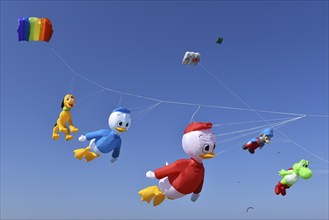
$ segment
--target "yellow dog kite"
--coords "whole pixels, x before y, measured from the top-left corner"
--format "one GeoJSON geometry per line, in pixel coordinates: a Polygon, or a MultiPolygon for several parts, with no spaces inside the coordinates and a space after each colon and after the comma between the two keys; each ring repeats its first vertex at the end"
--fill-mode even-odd
{"type": "Polygon", "coordinates": [[[68,130],[70,129],[72,133],[78,132],[78,128],[74,127],[71,116],[70,109],[74,106],[75,102],[73,95],[69,94],[67,94],[64,98],[62,103],[61,106],[61,107],[63,110],[60,114],[56,124],[54,126],[53,130],[52,139],[56,140],[59,138],[59,134],[58,131],[65,133],[65,137],[66,141],[68,141],[72,139],[73,137],[74,136],[70,135],[70,131],[68,130]],[[68,129],[66,125],[67,121],[69,123],[69,129],[68,129]]]}

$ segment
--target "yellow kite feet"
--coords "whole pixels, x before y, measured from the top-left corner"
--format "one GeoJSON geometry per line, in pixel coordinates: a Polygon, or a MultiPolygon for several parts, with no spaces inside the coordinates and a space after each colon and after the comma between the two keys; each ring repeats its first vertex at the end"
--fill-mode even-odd
{"type": "Polygon", "coordinates": [[[59,134],[53,134],[52,137],[53,140],[55,140],[59,139],[60,135],[59,137],[59,134]]]}
{"type": "Polygon", "coordinates": [[[71,135],[66,135],[65,138],[66,141],[68,141],[72,139],[74,137],[71,135]]]}
{"type": "Polygon", "coordinates": [[[163,193],[158,186],[151,186],[149,187],[148,187],[139,191],[138,194],[142,195],[141,196],[141,200],[143,201],[147,201],[149,204],[153,197],[153,206],[156,206],[162,203],[166,197],[163,193]]]}
{"type": "Polygon", "coordinates": [[[82,148],[75,150],[74,151],[74,155],[75,153],[74,157],[80,160],[83,158],[85,158],[86,162],[89,162],[94,159],[100,156],[100,155],[93,152],[90,152],[90,147],[86,147],[88,148],[82,148]]]}
{"type": "Polygon", "coordinates": [[[78,132],[79,129],[73,126],[71,126],[69,127],[72,133],[74,133],[78,132]]]}
{"type": "Polygon", "coordinates": [[[100,156],[100,155],[93,152],[86,152],[85,156],[86,162],[88,162],[100,156]]]}

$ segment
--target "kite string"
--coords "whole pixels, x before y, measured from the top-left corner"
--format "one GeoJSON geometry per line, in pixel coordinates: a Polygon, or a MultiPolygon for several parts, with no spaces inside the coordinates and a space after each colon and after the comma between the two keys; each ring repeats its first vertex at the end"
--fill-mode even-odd
{"type": "MultiPolygon", "coordinates": [[[[296,97],[300,100],[312,107],[314,108],[314,107],[323,112],[324,112],[322,108],[321,108],[310,101],[303,98],[295,94],[290,90],[286,87],[285,86],[281,86],[273,77],[271,81],[273,82],[282,89],[283,89],[289,92],[292,96],[296,97]]],[[[251,68],[251,69],[255,69],[253,65],[252,65],[237,54],[228,43],[224,43],[226,44],[222,46],[228,48],[229,51],[241,61],[251,68]]],[[[316,115],[307,115],[313,117],[319,117],[316,115]]],[[[328,117],[328,115],[324,115],[327,117],[328,117]]]]}
{"type": "Polygon", "coordinates": [[[329,165],[324,166],[326,165],[322,165],[314,164],[312,162],[312,168],[313,166],[316,167],[327,168],[328,170],[329,166],[329,165]]]}
{"type": "Polygon", "coordinates": [[[102,90],[99,90],[93,93],[87,95],[83,97],[79,97],[77,100],[77,101],[76,105],[82,102],[80,101],[82,100],[93,97],[94,96],[98,94],[103,92],[104,90],[105,89],[100,89],[102,90]]]}
{"type": "Polygon", "coordinates": [[[312,169],[312,173],[316,175],[325,174],[329,174],[329,170],[328,169],[326,170],[316,170],[312,169]]]}
{"type": "MultiPolygon", "coordinates": [[[[227,90],[242,103],[246,106],[251,110],[260,118],[267,124],[270,126],[270,123],[254,109],[246,102],[230,89],[225,83],[220,80],[212,73],[206,68],[201,64],[200,65],[206,72],[207,73],[213,78],[227,90]]],[[[295,145],[303,149],[304,149],[304,151],[309,153],[312,155],[318,157],[316,158],[321,158],[321,160],[328,162],[328,161],[310,152],[305,150],[305,148],[303,148],[298,144],[296,142],[292,141],[295,145]]],[[[285,136],[286,138],[290,138],[278,129],[277,130],[280,134],[285,136]]],[[[304,117],[307,115],[304,115],[300,117],[304,117]]],[[[291,140],[293,139],[289,139],[287,140],[291,140]]]]}
{"type": "Polygon", "coordinates": [[[324,117],[328,118],[329,116],[327,115],[306,115],[309,117],[324,117]]]}
{"type": "Polygon", "coordinates": [[[239,139],[246,136],[259,132],[256,130],[254,131],[253,131],[243,134],[230,138],[219,141],[216,143],[224,143],[239,139]]]}
{"type": "Polygon", "coordinates": [[[72,73],[81,78],[99,87],[105,89],[103,90],[107,90],[107,88],[103,86],[92,80],[91,80],[84,76],[80,74],[73,70],[73,69],[64,59],[52,46],[51,49],[54,53],[61,61],[72,73]]]}
{"type": "Polygon", "coordinates": [[[135,119],[134,120],[134,124],[135,124],[140,120],[146,116],[148,114],[154,109],[162,103],[160,102],[158,103],[151,108],[143,115],[135,119]]]}
{"type": "MultiPolygon", "coordinates": [[[[216,143],[223,143],[228,142],[239,139],[243,137],[247,136],[254,133],[256,133],[259,131],[253,131],[246,133],[229,139],[225,139],[222,141],[216,143]]],[[[225,150],[218,152],[220,153],[216,153],[216,155],[223,154],[221,153],[229,151],[240,146],[241,148],[241,144],[237,145],[236,145],[232,147],[224,149],[225,150]]],[[[275,125],[278,129],[278,127],[282,127],[284,124],[288,124],[287,123],[283,123],[279,125],[275,125]]],[[[297,117],[296,120],[298,120],[297,117]]]]}
{"type": "Polygon", "coordinates": [[[311,152],[296,142],[291,138],[284,134],[284,133],[277,129],[280,133],[282,135],[287,139],[293,143],[295,145],[307,153],[327,163],[329,163],[329,161],[311,152]]]}
{"type": "Polygon", "coordinates": [[[200,104],[197,109],[193,114],[190,120],[190,122],[191,124],[193,120],[194,123],[194,117],[201,107],[200,104]]]}
{"type": "MultiPolygon", "coordinates": [[[[213,127],[225,126],[230,125],[236,125],[245,124],[254,123],[265,122],[262,120],[253,120],[255,121],[250,121],[236,122],[230,123],[218,124],[214,124],[213,127]]],[[[287,118],[287,117],[285,118],[269,119],[266,120],[269,121],[277,121],[289,119],[293,119],[291,117],[287,118]]]]}
{"type": "Polygon", "coordinates": [[[154,104],[151,105],[141,106],[140,107],[130,108],[132,110],[139,109],[143,109],[156,105],[154,104]]]}
{"type": "Polygon", "coordinates": [[[219,79],[205,67],[201,64],[200,63],[201,69],[202,67],[205,71],[207,73],[228,91],[232,95],[236,98],[243,104],[246,106],[252,111],[260,118],[266,123],[269,124],[264,117],[260,115],[257,111],[246,102],[232,90],[223,82],[219,79]]]}
{"type": "MultiPolygon", "coordinates": [[[[94,103],[96,99],[92,99],[88,101],[88,105],[81,106],[80,105],[84,102],[80,100],[82,99],[80,97],[80,99],[77,100],[77,104],[75,104],[80,106],[79,109],[80,109],[79,113],[83,115],[88,109],[90,109],[91,106],[95,106],[94,105],[93,103],[94,103]]],[[[85,99],[98,96],[102,94],[103,91],[104,93],[104,90],[100,90],[90,95],[83,97],[82,98],[83,99],[85,99]]]]}
{"type": "MultiPolygon", "coordinates": [[[[220,84],[224,87],[234,96],[239,100],[251,110],[266,123],[269,124],[263,116],[262,116],[254,109],[247,103],[244,101],[227,86],[213,74],[209,71],[201,64],[199,65],[212,77],[220,84]]],[[[287,139],[289,140],[295,145],[306,152],[315,157],[327,163],[329,163],[328,160],[325,159],[309,151],[305,148],[300,145],[286,135],[281,131],[278,128],[277,130],[278,132],[287,139]]],[[[304,117],[307,115],[303,115],[300,117],[304,117]]]]}
{"type": "MultiPolygon", "coordinates": [[[[244,134],[233,137],[233,138],[225,139],[222,141],[217,142],[219,143],[223,143],[231,141],[242,138],[242,137],[249,136],[247,135],[252,134],[258,132],[257,130],[253,130],[255,131],[248,132],[244,134]]],[[[281,127],[285,124],[292,122],[293,120],[289,120],[285,121],[274,124],[273,125],[274,129],[276,127],[281,127]]],[[[298,120],[301,118],[295,118],[294,120],[298,120]]]]}
{"type": "MultiPolygon", "coordinates": [[[[207,107],[220,108],[235,110],[248,111],[252,111],[256,114],[266,122],[266,119],[261,116],[258,112],[264,112],[276,114],[283,114],[294,115],[305,116],[307,115],[293,113],[281,112],[258,110],[254,109],[244,101],[227,86],[222,82],[214,75],[207,70],[207,69],[201,65],[207,73],[211,76],[219,83],[223,86],[234,96],[238,99],[250,109],[236,108],[222,106],[204,105],[192,103],[181,102],[166,100],[162,100],[144,96],[134,94],[120,91],[112,89],[105,87],[98,83],[74,71],[72,68],[63,58],[52,46],[51,49],[53,52],[69,70],[77,76],[107,91],[113,92],[121,94],[135,97],[149,100],[163,103],[184,105],[197,106],[207,107]]],[[[328,163],[328,161],[308,151],[294,141],[292,141],[295,145],[314,156],[328,163]]],[[[280,131],[278,130],[281,135],[285,135],[280,131]]]]}
{"type": "MultiPolygon", "coordinates": [[[[145,96],[124,92],[108,88],[107,88],[96,82],[80,74],[73,70],[73,69],[64,59],[54,48],[50,46],[51,51],[57,56],[60,60],[72,73],[81,78],[107,91],[108,91],[121,94],[124,95],[131,96],[148,100],[165,103],[170,104],[186,105],[193,106],[198,106],[212,108],[217,108],[233,110],[248,111],[253,111],[250,109],[240,108],[215,105],[200,104],[184,102],[180,102],[168,100],[162,100],[145,96]]],[[[259,112],[277,114],[294,115],[298,116],[305,115],[305,114],[296,113],[284,112],[274,111],[260,110],[252,109],[255,111],[259,112]]],[[[329,117],[328,115],[306,115],[309,117],[329,117]]],[[[217,81],[219,80],[216,77],[217,81]]]]}
{"type": "Polygon", "coordinates": [[[220,84],[236,98],[242,103],[250,109],[250,110],[255,111],[250,105],[241,98],[223,82],[217,78],[214,74],[209,71],[208,70],[208,69],[203,66],[201,62],[200,65],[205,71],[207,73],[220,84]]]}
{"type": "Polygon", "coordinates": [[[268,127],[268,125],[261,125],[263,126],[259,126],[246,129],[234,131],[232,132],[223,133],[215,135],[216,136],[218,137],[230,135],[240,133],[244,133],[242,132],[257,130],[261,128],[268,127]]]}
{"type": "Polygon", "coordinates": [[[191,106],[197,106],[211,108],[216,108],[232,110],[249,111],[256,111],[265,113],[280,114],[286,115],[299,116],[304,115],[299,113],[282,112],[276,111],[258,110],[252,109],[254,110],[243,108],[233,107],[214,105],[201,104],[193,103],[183,102],[168,100],[163,100],[146,96],[139,95],[131,93],[124,92],[108,88],[92,80],[73,70],[73,69],[57,51],[52,47],[50,47],[51,50],[59,59],[72,73],[81,78],[89,82],[94,85],[99,87],[107,91],[112,92],[123,95],[131,96],[134,97],[148,100],[152,101],[165,103],[170,104],[184,105],[191,106]]]}
{"type": "Polygon", "coordinates": [[[282,138],[282,141],[270,141],[273,143],[291,143],[291,141],[287,140],[286,140],[282,138]]]}
{"type": "Polygon", "coordinates": [[[137,112],[133,111],[132,112],[131,114],[132,118],[136,118],[140,116],[145,114],[146,113],[151,109],[152,109],[158,105],[159,104],[161,103],[160,102],[156,103],[144,109],[136,111],[137,112]]]}
{"type": "Polygon", "coordinates": [[[146,107],[143,109],[136,110],[131,112],[132,117],[138,117],[140,115],[145,114],[143,113],[148,111],[148,110],[153,108],[159,104],[161,102],[157,102],[159,103],[156,103],[147,107],[146,107]]]}
{"type": "Polygon", "coordinates": [[[251,128],[241,130],[225,133],[219,134],[215,136],[223,136],[230,135],[238,133],[241,133],[247,131],[258,130],[258,129],[270,126],[270,127],[274,128],[280,125],[286,124],[296,120],[298,120],[304,117],[298,117],[291,119],[282,121],[275,123],[272,124],[259,126],[251,128]]]}
{"type": "MultiPolygon", "coordinates": [[[[246,136],[256,133],[258,133],[258,130],[256,130],[240,135],[236,136],[232,138],[221,140],[223,141],[219,141],[216,143],[224,143],[239,139],[246,136]]],[[[276,128],[284,126],[282,125],[277,125],[277,126],[276,128]]]]}
{"type": "Polygon", "coordinates": [[[224,149],[224,150],[217,153],[216,152],[216,156],[219,155],[221,155],[225,152],[229,151],[238,147],[241,147],[241,144],[237,145],[235,145],[232,147],[224,149]]]}
{"type": "Polygon", "coordinates": [[[122,103],[122,95],[120,95],[120,100],[119,98],[118,106],[120,107],[122,103]]]}
{"type": "Polygon", "coordinates": [[[74,84],[75,76],[73,73],[71,80],[70,89],[72,95],[74,92],[74,84]]]}

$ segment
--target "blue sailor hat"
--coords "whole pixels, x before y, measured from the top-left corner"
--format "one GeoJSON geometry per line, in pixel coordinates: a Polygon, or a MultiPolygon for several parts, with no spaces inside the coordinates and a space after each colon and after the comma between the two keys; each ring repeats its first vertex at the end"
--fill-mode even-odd
{"type": "Polygon", "coordinates": [[[273,137],[273,129],[271,128],[267,128],[263,130],[260,134],[263,134],[270,137],[273,137]]]}
{"type": "Polygon", "coordinates": [[[130,114],[131,111],[129,109],[122,107],[120,107],[115,109],[111,112],[120,112],[130,114]]]}

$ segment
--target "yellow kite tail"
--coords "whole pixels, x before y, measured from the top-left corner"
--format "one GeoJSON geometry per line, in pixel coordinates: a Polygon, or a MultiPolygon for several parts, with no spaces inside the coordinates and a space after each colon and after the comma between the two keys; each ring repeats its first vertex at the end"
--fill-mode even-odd
{"type": "Polygon", "coordinates": [[[141,196],[141,200],[143,201],[147,201],[149,204],[153,197],[153,205],[156,206],[162,203],[166,197],[163,193],[158,186],[150,186],[148,187],[143,189],[138,192],[141,196]]]}
{"type": "Polygon", "coordinates": [[[90,146],[86,147],[88,148],[82,148],[74,150],[74,155],[75,153],[74,157],[80,160],[83,158],[85,158],[87,163],[88,162],[89,162],[94,159],[98,157],[99,155],[93,152],[90,152],[90,146]]]}

